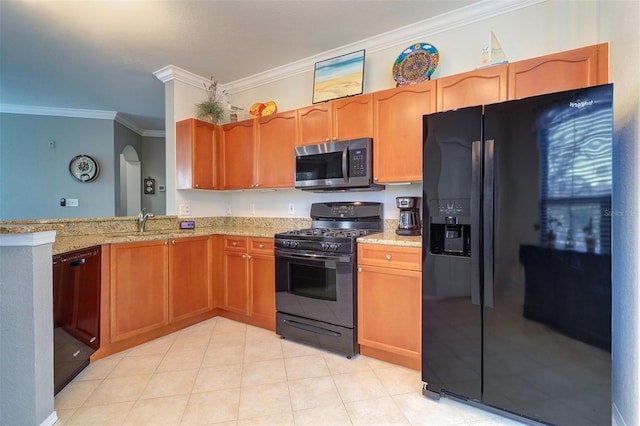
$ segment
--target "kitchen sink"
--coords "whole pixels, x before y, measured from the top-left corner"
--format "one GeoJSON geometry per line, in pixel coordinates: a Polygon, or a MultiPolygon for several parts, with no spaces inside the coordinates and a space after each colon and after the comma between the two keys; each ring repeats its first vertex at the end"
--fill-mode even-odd
{"type": "Polygon", "coordinates": [[[180,230],[149,230],[151,231],[137,232],[136,231],[130,232],[126,232],[107,234],[108,237],[117,238],[124,238],[145,237],[143,236],[149,237],[176,234],[180,233],[180,230]]]}

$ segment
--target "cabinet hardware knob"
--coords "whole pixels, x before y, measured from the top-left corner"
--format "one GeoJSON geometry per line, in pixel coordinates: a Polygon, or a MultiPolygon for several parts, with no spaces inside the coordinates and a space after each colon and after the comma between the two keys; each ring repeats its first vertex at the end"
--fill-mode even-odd
{"type": "Polygon", "coordinates": [[[339,140],[338,139],[338,138],[334,136],[333,139],[335,141],[339,140]]]}
{"type": "Polygon", "coordinates": [[[232,244],[234,247],[237,246],[237,242],[233,241],[235,242],[232,242],[232,244]]]}
{"type": "Polygon", "coordinates": [[[253,258],[251,257],[253,256],[249,255],[247,257],[249,260],[253,258]]]}
{"type": "Polygon", "coordinates": [[[362,267],[358,267],[357,271],[360,272],[362,272],[362,267]]]}
{"type": "Polygon", "coordinates": [[[389,254],[387,254],[386,257],[387,260],[391,260],[392,256],[389,254]]]}
{"type": "Polygon", "coordinates": [[[164,245],[167,246],[168,245],[168,241],[164,241],[164,245]]]}
{"type": "Polygon", "coordinates": [[[244,259],[246,259],[246,255],[243,254],[242,257],[244,259]]]}
{"type": "Polygon", "coordinates": [[[259,248],[264,248],[264,244],[260,243],[259,246],[259,248]]]}
{"type": "Polygon", "coordinates": [[[175,245],[176,244],[175,240],[173,240],[171,241],[172,245],[175,245]]]}
{"type": "Polygon", "coordinates": [[[374,181],[378,182],[376,181],[378,181],[378,177],[374,177],[374,181]]]}
{"type": "Polygon", "coordinates": [[[195,187],[197,188],[200,186],[197,184],[195,184],[195,187]]]}
{"type": "Polygon", "coordinates": [[[331,141],[330,140],[330,138],[328,137],[324,140],[327,142],[331,141]]]}

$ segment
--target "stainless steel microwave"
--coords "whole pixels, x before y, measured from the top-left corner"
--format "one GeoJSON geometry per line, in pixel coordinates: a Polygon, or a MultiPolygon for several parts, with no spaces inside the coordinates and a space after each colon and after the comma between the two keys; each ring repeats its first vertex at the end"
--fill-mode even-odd
{"type": "Polygon", "coordinates": [[[295,187],[302,190],[328,192],[380,190],[384,189],[383,185],[373,183],[372,141],[370,137],[350,140],[295,147],[295,187]]]}

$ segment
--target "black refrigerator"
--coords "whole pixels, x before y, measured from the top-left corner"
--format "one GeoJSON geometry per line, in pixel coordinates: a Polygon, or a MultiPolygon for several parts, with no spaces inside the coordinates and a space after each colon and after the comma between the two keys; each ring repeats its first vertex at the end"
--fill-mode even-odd
{"type": "Polygon", "coordinates": [[[613,88],[610,84],[424,116],[423,183],[423,302],[422,367],[423,395],[435,398],[446,396],[527,422],[563,425],[602,425],[611,423],[611,282],[612,100],[613,88]]]}

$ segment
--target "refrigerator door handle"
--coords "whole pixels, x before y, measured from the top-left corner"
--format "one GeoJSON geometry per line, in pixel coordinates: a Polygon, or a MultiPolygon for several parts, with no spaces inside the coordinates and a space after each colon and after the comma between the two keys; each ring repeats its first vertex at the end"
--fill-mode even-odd
{"type": "Polygon", "coordinates": [[[483,273],[484,295],[484,306],[493,308],[494,282],[494,213],[494,159],[495,147],[494,140],[485,140],[484,147],[484,160],[483,195],[483,234],[482,239],[483,243],[483,273]]]}
{"type": "Polygon", "coordinates": [[[480,306],[480,236],[481,216],[480,201],[482,190],[482,146],[481,141],[473,141],[471,157],[472,163],[472,182],[470,206],[471,220],[471,239],[470,243],[471,259],[471,294],[472,304],[480,306]]]}

